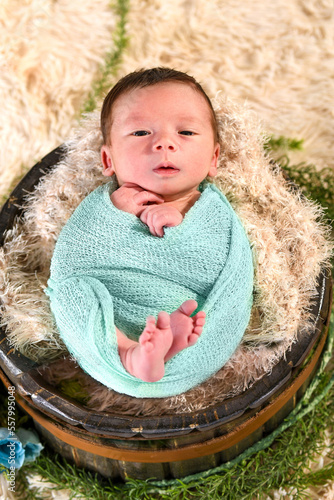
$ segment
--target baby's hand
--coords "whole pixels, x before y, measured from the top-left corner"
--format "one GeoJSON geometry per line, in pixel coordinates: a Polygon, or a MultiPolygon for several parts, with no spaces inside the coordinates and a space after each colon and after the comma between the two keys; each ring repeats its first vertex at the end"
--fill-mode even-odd
{"type": "Polygon", "coordinates": [[[160,237],[163,237],[164,233],[164,227],[178,226],[182,222],[183,218],[182,214],[175,208],[168,205],[163,204],[161,205],[151,205],[146,207],[142,212],[140,216],[140,220],[146,224],[147,224],[152,235],[160,237]]]}
{"type": "Polygon", "coordinates": [[[112,202],[117,209],[133,214],[139,217],[145,208],[149,208],[153,205],[147,205],[148,203],[152,203],[159,204],[164,202],[164,199],[160,196],[152,192],[145,190],[139,186],[133,183],[124,183],[122,186],[112,193],[111,198],[112,202]]]}

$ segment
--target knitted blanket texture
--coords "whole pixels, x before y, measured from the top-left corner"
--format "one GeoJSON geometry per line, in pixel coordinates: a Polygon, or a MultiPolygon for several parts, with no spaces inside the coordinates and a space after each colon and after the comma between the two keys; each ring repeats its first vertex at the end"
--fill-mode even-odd
{"type": "Polygon", "coordinates": [[[115,391],[137,397],[167,397],[185,392],[213,375],[227,362],[239,344],[249,321],[252,303],[253,281],[252,251],[241,223],[224,195],[212,184],[206,183],[201,186],[201,196],[188,212],[179,226],[165,228],[165,235],[161,238],[151,235],[147,226],[134,215],[117,209],[111,202],[110,193],[116,187],[113,181],[98,188],[83,200],[63,229],[57,242],[51,264],[51,273],[46,294],[50,297],[51,307],[59,332],[68,349],[82,368],[94,378],[115,391]],[[130,375],[122,365],[118,352],[115,325],[130,338],[137,340],[143,330],[147,316],[156,316],[162,310],[172,313],[187,299],[195,299],[198,303],[198,310],[205,310],[207,317],[203,332],[195,345],[180,352],[166,363],[165,375],[161,380],[152,383],[144,382],[130,375]]]}

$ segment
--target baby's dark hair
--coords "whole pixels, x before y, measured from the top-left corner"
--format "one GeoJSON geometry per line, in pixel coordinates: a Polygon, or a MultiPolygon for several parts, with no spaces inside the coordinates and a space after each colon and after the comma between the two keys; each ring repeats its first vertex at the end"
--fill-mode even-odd
{"type": "Polygon", "coordinates": [[[199,92],[204,97],[208,104],[211,116],[211,119],[215,142],[219,142],[219,136],[216,116],[210,100],[200,84],[191,76],[183,72],[164,67],[157,67],[149,69],[143,69],[130,73],[119,80],[106,96],[103,103],[101,113],[101,129],[103,137],[103,142],[108,145],[110,141],[110,134],[112,122],[112,108],[117,99],[122,95],[132,90],[162,83],[172,82],[188,84],[195,90],[199,92]]]}

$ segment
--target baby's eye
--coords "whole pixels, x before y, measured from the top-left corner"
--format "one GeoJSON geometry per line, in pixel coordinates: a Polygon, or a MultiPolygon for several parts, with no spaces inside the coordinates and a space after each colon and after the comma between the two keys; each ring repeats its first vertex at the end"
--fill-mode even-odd
{"type": "Polygon", "coordinates": [[[133,134],[131,135],[138,136],[142,136],[149,135],[149,132],[144,130],[140,130],[133,132],[133,134]]]}
{"type": "Polygon", "coordinates": [[[194,132],[185,130],[184,131],[180,131],[179,134],[183,135],[190,136],[194,135],[194,132]]]}

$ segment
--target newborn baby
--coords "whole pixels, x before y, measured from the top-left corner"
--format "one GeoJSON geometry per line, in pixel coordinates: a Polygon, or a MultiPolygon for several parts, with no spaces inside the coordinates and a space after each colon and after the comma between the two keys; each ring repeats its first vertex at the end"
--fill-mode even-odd
{"type": "Polygon", "coordinates": [[[206,179],[216,175],[219,152],[219,142],[216,118],[210,101],[200,85],[189,75],[166,68],[156,68],[131,73],[119,81],[106,97],[102,108],[101,125],[104,142],[101,152],[104,175],[112,177],[112,181],[98,188],[81,203],[60,234],[53,257],[47,291],[59,332],[70,351],[85,371],[110,388],[137,397],[164,397],[184,392],[218,371],[234,352],[248,324],[252,302],[253,275],[252,256],[247,238],[239,220],[223,194],[206,179]]]}

